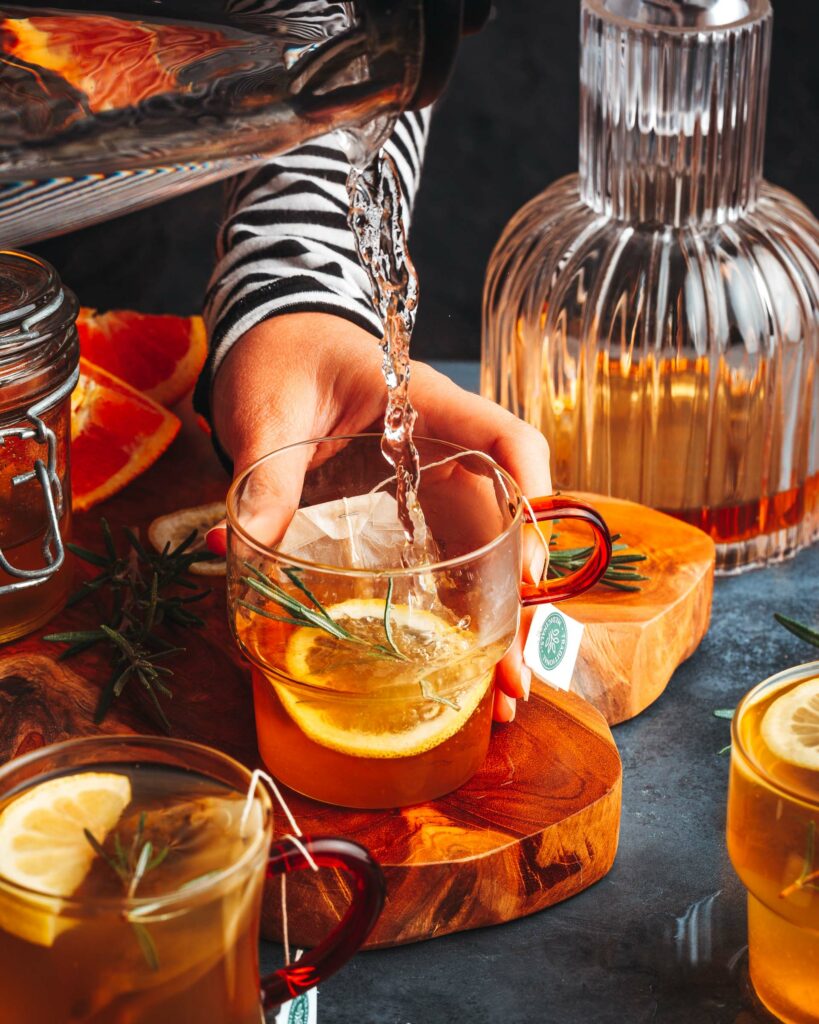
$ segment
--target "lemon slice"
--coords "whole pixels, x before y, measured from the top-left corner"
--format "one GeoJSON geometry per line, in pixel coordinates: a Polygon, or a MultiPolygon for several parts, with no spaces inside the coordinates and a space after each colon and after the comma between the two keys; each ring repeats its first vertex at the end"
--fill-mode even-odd
{"type": "Polygon", "coordinates": [[[115,773],[79,772],[40,783],[13,800],[0,814],[0,927],[37,944],[51,945],[59,931],[57,918],[60,906],[58,901],[7,893],[2,890],[2,879],[49,896],[68,897],[74,894],[88,874],[96,854],[84,834],[86,827],[101,844],[117,823],[131,799],[131,785],[127,776],[115,773]]]}
{"type": "Polygon", "coordinates": [[[775,700],[766,711],[761,724],[761,735],[768,748],[781,760],[797,767],[819,772],[819,677],[802,683],[775,700]]]}
{"type": "MultiPolygon", "coordinates": [[[[289,638],[285,654],[285,668],[291,677],[312,687],[314,696],[273,682],[279,701],[301,730],[313,741],[352,756],[375,758],[409,757],[425,752],[449,739],[466,723],[480,703],[492,681],[492,668],[470,673],[466,680],[456,664],[478,648],[475,635],[452,625],[432,612],[403,605],[392,605],[389,618],[401,651],[408,636],[412,637],[419,655],[425,651],[430,663],[420,656],[405,664],[387,659],[369,659],[363,654],[357,665],[346,670],[343,685],[338,683],[339,664],[356,657],[356,646],[329,637],[323,630],[307,627],[296,630],[289,638]],[[435,680],[443,676],[446,702],[423,698],[422,684],[432,695],[440,691],[435,680]],[[374,681],[392,687],[394,695],[368,694],[374,681]],[[321,695],[321,690],[334,685],[346,691],[343,697],[321,695]]],[[[375,643],[384,643],[384,602],[376,599],[351,599],[326,609],[332,620],[375,643]]]]}
{"type": "MultiPolygon", "coordinates": [[[[209,529],[226,517],[226,507],[224,502],[214,502],[209,504],[181,509],[153,520],[148,529],[148,538],[155,549],[161,553],[167,544],[173,549],[195,531],[197,535],[188,550],[193,551],[205,551],[205,535],[209,529]]],[[[196,575],[226,575],[226,560],[205,560],[191,564],[190,571],[196,575]]]]}

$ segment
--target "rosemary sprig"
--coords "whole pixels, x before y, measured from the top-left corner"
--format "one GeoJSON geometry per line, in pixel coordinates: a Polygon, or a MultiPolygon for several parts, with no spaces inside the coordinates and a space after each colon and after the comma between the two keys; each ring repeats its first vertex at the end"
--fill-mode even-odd
{"type": "MultiPolygon", "coordinates": [[[[620,539],[621,534],[614,534],[612,538],[612,556],[609,565],[599,583],[612,589],[627,592],[638,592],[641,588],[635,584],[647,581],[649,577],[641,575],[634,571],[634,565],[646,560],[646,555],[635,552],[627,552],[628,545],[615,543],[620,539]]],[[[552,549],[559,535],[553,535],[550,541],[550,553],[547,577],[554,578],[565,576],[580,569],[594,550],[593,546],[570,549],[552,549]]]]}
{"type": "MultiPolygon", "coordinates": [[[[170,845],[163,846],[155,852],[153,843],[149,839],[145,839],[145,828],[146,816],[144,812],[140,815],[132,841],[128,847],[123,846],[119,833],[115,833],[113,855],[107,852],[89,829],[83,829],[85,838],[100,858],[107,864],[120,880],[126,897],[131,900],[135,897],[137,888],[145,876],[159,866],[166,858],[170,850],[170,845]]],[[[147,927],[139,921],[128,919],[136,936],[145,959],[150,969],[154,971],[159,970],[159,961],[155,943],[147,927]]]]}
{"type": "Polygon", "coordinates": [[[214,557],[207,553],[189,550],[197,536],[195,530],[173,549],[168,544],[161,553],[148,550],[133,530],[126,529],[127,548],[119,553],[109,525],[104,518],[100,522],[104,554],[72,544],[67,545],[77,557],[100,570],[97,575],[82,584],[69,600],[71,606],[94,596],[101,597],[105,606],[104,620],[97,628],[50,634],[44,640],[70,645],[60,655],[61,661],[100,645],[106,647],[111,659],[111,675],[97,705],[95,721],[102,722],[114,699],[120,697],[133,680],[147,698],[152,715],[163,730],[170,733],[170,725],[160,700],[173,698],[168,683],[173,670],[157,663],[185,649],[169,642],[158,631],[168,627],[201,627],[205,622],[188,607],[209,595],[209,590],[199,590],[187,576],[191,564],[214,557]]]}
{"type": "Polygon", "coordinates": [[[405,662],[410,661],[396,646],[392,633],[391,622],[393,580],[389,577],[383,619],[386,644],[373,643],[352,633],[334,619],[320,601],[300,578],[299,570],[292,568],[283,570],[291,583],[307,597],[312,607],[305,604],[279,586],[252,563],[244,562],[244,566],[252,575],[242,577],[242,583],[283,610],[287,615],[277,614],[250,602],[242,600],[238,602],[240,606],[269,619],[291,625],[320,629],[336,639],[365,648],[371,654],[405,662]]]}
{"type": "Polygon", "coordinates": [[[819,631],[813,629],[795,620],[780,613],[774,613],[775,620],[800,639],[819,648],[819,631]]]}
{"type": "Polygon", "coordinates": [[[784,899],[805,888],[819,893],[819,866],[816,861],[816,824],[812,819],[808,824],[808,829],[805,858],[801,873],[797,879],[779,893],[779,898],[784,899]]]}
{"type": "MultiPolygon", "coordinates": [[[[736,710],[732,708],[723,708],[713,710],[713,716],[720,719],[732,720],[736,710]]],[[[721,756],[727,753],[731,750],[732,745],[730,742],[716,753],[721,756]]]]}

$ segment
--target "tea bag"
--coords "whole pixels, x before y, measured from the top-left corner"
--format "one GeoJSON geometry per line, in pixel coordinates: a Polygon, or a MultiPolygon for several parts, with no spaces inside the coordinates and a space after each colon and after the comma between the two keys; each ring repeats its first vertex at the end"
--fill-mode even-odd
{"type": "Polygon", "coordinates": [[[278,547],[282,554],[333,567],[359,569],[386,570],[438,562],[438,548],[424,523],[416,532],[414,540],[409,544],[399,519],[397,502],[391,494],[381,491],[332,501],[299,509],[296,513],[278,547]]]}

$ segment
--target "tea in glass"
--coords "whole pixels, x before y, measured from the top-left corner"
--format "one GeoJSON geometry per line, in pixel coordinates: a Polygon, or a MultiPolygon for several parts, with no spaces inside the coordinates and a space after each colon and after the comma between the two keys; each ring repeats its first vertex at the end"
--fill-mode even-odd
{"type": "Polygon", "coordinates": [[[269,842],[268,811],[257,800],[250,828],[241,829],[244,794],[204,774],[162,764],[134,766],[101,763],[79,770],[66,770],[12,793],[0,802],[0,963],[14,967],[3,971],[2,1019],[37,1024],[81,1021],[96,1024],[168,1024],[172,1021],[204,1020],[234,1024],[261,1024],[257,951],[264,862],[269,842]]]}
{"type": "Polygon", "coordinates": [[[795,1024],[819,1023],[819,662],[780,673],[751,691],[739,706],[734,718],[727,834],[730,859],[748,891],[749,960],[752,983],[763,1003],[781,1020],[795,1024]]]}
{"type": "Polygon", "coordinates": [[[399,516],[400,489],[382,455],[380,434],[312,440],[271,453],[236,479],[228,497],[228,593],[231,624],[238,643],[252,665],[258,746],[268,770],[290,787],[314,799],[349,807],[376,808],[404,806],[437,798],[463,785],[483,763],[490,739],[495,667],[511,646],[517,631],[521,604],[561,600],[591,586],[605,570],[611,550],[606,526],[594,510],[568,497],[532,499],[537,518],[578,518],[591,527],[595,537],[588,564],[568,578],[521,585],[522,535],[527,503],[514,481],[488,457],[444,442],[415,437],[421,472],[411,540],[399,516]]]}

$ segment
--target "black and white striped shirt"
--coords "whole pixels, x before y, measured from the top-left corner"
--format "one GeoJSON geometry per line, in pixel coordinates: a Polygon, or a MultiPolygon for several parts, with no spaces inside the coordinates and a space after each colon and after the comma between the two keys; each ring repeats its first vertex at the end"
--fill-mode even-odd
{"type": "MultiPolygon", "coordinates": [[[[344,317],[380,338],[383,326],[373,306],[368,278],[358,261],[353,234],[347,223],[348,201],[346,183],[350,167],[338,134],[331,134],[272,160],[260,168],[232,180],[227,187],[225,216],[217,238],[217,260],[206,298],[205,313],[210,349],[208,362],[198,385],[195,403],[198,411],[209,416],[209,395],[213,378],[231,346],[256,325],[280,313],[318,311],[344,317]]],[[[401,115],[385,148],[396,163],[404,195],[404,219],[408,226],[419,182],[430,117],[430,110],[401,115]]]]}

